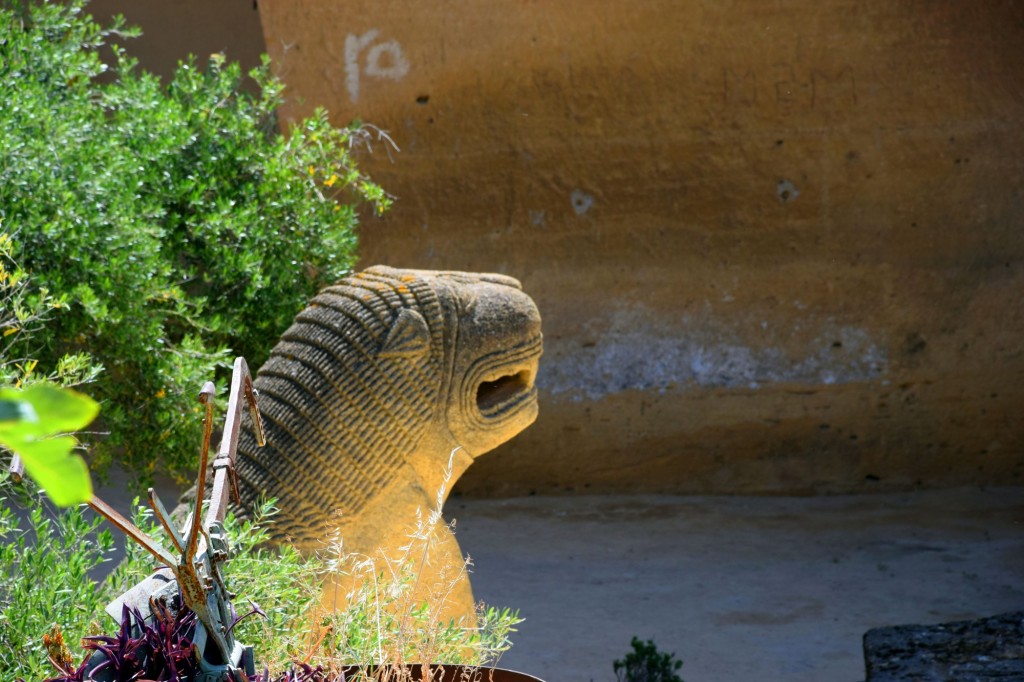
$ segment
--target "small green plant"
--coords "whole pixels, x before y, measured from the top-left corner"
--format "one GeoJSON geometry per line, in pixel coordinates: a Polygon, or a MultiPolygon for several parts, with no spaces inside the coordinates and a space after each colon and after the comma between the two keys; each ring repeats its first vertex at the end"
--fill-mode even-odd
{"type": "Polygon", "coordinates": [[[624,658],[613,662],[613,668],[619,682],[684,682],[676,673],[682,666],[684,662],[675,659],[675,654],[660,653],[652,640],[642,641],[634,636],[631,640],[632,652],[626,654],[624,658]]]}
{"type": "Polygon", "coordinates": [[[225,566],[226,581],[238,595],[235,600],[236,608],[242,610],[248,602],[257,603],[265,615],[265,619],[250,618],[238,625],[236,635],[240,641],[259,644],[256,659],[275,669],[279,664],[303,658],[305,654],[305,643],[313,626],[310,614],[319,602],[321,591],[319,575],[323,567],[316,556],[303,557],[290,545],[271,545],[268,529],[276,513],[272,500],[260,503],[250,519],[237,519],[230,511],[224,521],[233,558],[225,566]]]}
{"type": "Polygon", "coordinates": [[[73,436],[67,434],[84,428],[95,418],[100,406],[89,397],[66,388],[37,382],[26,389],[0,388],[0,444],[16,453],[30,476],[45,489],[51,500],[59,506],[70,506],[87,501],[92,495],[91,479],[85,461],[72,451],[77,442],[73,436]]]}

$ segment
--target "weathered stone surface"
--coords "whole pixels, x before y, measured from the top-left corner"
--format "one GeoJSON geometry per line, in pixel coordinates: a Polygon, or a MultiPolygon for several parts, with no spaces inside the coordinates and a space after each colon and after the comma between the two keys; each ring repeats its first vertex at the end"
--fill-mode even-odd
{"type": "Polygon", "coordinates": [[[382,223],[368,220],[360,234],[366,261],[516,273],[545,312],[546,352],[538,383],[545,409],[534,428],[466,473],[464,491],[476,494],[615,490],[622,491],[811,493],[1021,481],[1024,446],[1024,353],[1024,242],[1020,219],[1024,194],[1024,7],[1015,2],[889,2],[885,0],[800,0],[756,4],[703,0],[444,3],[354,0],[345,2],[259,1],[267,47],[289,89],[283,122],[326,104],[337,124],[359,118],[387,129],[402,150],[391,158],[378,150],[365,168],[400,200],[382,223]]]}
{"type": "MultiPolygon", "coordinates": [[[[538,309],[513,278],[500,275],[421,271],[374,267],[321,291],[284,334],[255,378],[267,444],[260,449],[247,421],[239,436],[237,468],[243,505],[254,504],[261,496],[276,497],[280,511],[270,531],[307,552],[323,549],[332,532],[339,532],[346,552],[376,558],[378,550],[396,557],[419,513],[427,514],[446,498],[454,482],[474,460],[532,424],[539,410],[534,382],[542,344],[538,309]]],[[[446,529],[421,581],[464,559],[453,536],[446,529]]],[[[452,612],[473,613],[473,601],[467,580],[448,604],[452,612]]]]}
{"type": "Polygon", "coordinates": [[[981,619],[928,626],[920,625],[906,625],[872,629],[864,635],[864,655],[868,682],[1006,682],[1024,680],[1024,612],[1017,611],[981,619]]]}

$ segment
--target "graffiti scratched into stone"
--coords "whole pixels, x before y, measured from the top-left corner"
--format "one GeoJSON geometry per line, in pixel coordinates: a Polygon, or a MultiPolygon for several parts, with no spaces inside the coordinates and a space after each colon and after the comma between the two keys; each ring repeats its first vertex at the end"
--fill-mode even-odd
{"type": "Polygon", "coordinates": [[[361,35],[348,34],[345,43],[345,58],[346,84],[349,95],[353,102],[358,101],[360,91],[361,77],[395,80],[399,80],[407,74],[410,68],[401,46],[395,39],[378,41],[379,30],[373,29],[361,35]]]}
{"type": "Polygon", "coordinates": [[[858,94],[857,81],[852,68],[845,65],[833,68],[798,68],[787,62],[774,64],[770,69],[741,68],[727,67],[722,69],[722,95],[725,106],[731,108],[746,108],[755,107],[767,103],[758,96],[768,90],[770,100],[774,96],[775,104],[785,110],[799,108],[814,110],[833,108],[847,108],[858,104],[858,94]]]}

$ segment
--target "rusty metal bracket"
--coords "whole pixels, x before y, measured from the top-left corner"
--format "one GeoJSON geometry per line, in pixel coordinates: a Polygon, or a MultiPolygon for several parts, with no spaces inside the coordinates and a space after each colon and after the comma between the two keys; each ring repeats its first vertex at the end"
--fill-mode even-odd
{"type": "Polygon", "coordinates": [[[242,413],[242,399],[246,401],[252,424],[256,434],[257,444],[261,447],[266,443],[262,423],[258,408],[256,391],[253,387],[251,375],[246,362],[243,357],[237,357],[234,363],[231,386],[221,445],[213,465],[215,474],[209,510],[205,521],[208,526],[213,522],[223,522],[227,495],[227,486],[229,482],[238,503],[237,476],[234,467],[242,413]]]}
{"type": "MultiPolygon", "coordinates": [[[[208,381],[200,391],[199,400],[204,406],[203,436],[196,490],[196,499],[184,529],[180,533],[153,488],[148,489],[150,505],[177,554],[173,554],[98,497],[93,496],[88,504],[158,560],[164,567],[124,594],[107,607],[107,612],[117,619],[124,603],[152,608],[156,593],[164,594],[175,586],[180,593],[182,602],[196,614],[198,621],[193,640],[201,671],[199,681],[242,680],[253,673],[252,649],[235,640],[232,630],[233,610],[231,604],[232,597],[221,574],[221,565],[228,560],[229,548],[223,526],[226,510],[228,485],[238,501],[237,475],[234,468],[244,399],[260,446],[266,444],[256,397],[247,363],[239,356],[234,362],[231,387],[221,446],[212,464],[213,482],[210,505],[204,522],[200,520],[204,500],[210,443],[213,428],[214,384],[208,381]]],[[[154,618],[167,614],[152,612],[154,618]]]]}

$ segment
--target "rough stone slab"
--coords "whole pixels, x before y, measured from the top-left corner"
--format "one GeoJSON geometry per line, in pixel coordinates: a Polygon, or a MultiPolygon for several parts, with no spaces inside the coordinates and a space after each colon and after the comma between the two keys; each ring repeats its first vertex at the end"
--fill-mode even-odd
{"type": "Polygon", "coordinates": [[[933,625],[903,625],[872,629],[865,634],[863,640],[867,682],[1003,682],[1024,680],[1024,611],[1016,611],[981,619],[933,625]]]}

